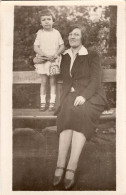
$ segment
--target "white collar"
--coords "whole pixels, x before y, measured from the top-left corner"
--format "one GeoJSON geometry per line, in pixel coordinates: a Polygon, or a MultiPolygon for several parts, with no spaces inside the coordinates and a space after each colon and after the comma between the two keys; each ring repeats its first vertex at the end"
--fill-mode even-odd
{"type": "MultiPolygon", "coordinates": [[[[87,55],[88,53],[87,49],[82,45],[82,46],[78,52],[78,55],[87,55]]],[[[68,54],[71,56],[72,50],[70,49],[72,48],[68,49],[63,53],[63,55],[68,54]]]]}

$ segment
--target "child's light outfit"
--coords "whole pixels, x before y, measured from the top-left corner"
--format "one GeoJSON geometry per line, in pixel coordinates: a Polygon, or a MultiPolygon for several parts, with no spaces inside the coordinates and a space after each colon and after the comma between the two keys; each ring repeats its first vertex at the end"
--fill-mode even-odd
{"type": "MultiPolygon", "coordinates": [[[[62,38],[58,30],[57,30],[53,28],[51,31],[46,31],[42,29],[41,29],[37,32],[37,36],[35,40],[34,45],[39,46],[39,47],[43,53],[45,53],[47,55],[53,55],[59,50],[59,46],[63,44],[64,43],[62,38]]],[[[50,75],[50,66],[52,65],[56,65],[60,66],[61,57],[58,57],[57,59],[52,62],[48,61],[43,61],[45,62],[39,63],[34,65],[38,74],[43,74],[50,75]]],[[[46,95],[40,94],[40,98],[41,104],[43,106],[43,102],[45,105],[46,101],[46,95]]],[[[57,94],[50,94],[50,103],[55,103],[56,95],[57,94]]],[[[43,107],[40,109],[44,111],[46,109],[43,107]]],[[[38,55],[37,53],[36,57],[38,55]]]]}
{"type": "MultiPolygon", "coordinates": [[[[57,30],[53,28],[51,31],[45,31],[44,29],[40,29],[37,33],[37,36],[35,40],[34,45],[35,45],[39,46],[42,51],[43,52],[48,55],[54,55],[58,50],[60,45],[62,45],[64,43],[62,38],[58,30],[57,30]]],[[[61,57],[58,57],[55,61],[51,62],[49,61],[45,61],[40,64],[36,64],[34,65],[36,69],[36,72],[39,74],[45,74],[49,75],[49,69],[52,63],[53,64],[60,66],[61,57]]]]}

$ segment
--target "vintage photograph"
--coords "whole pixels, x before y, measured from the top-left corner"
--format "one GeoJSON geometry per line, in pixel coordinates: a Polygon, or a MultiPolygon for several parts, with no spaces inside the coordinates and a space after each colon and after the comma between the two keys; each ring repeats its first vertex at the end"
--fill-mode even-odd
{"type": "Polygon", "coordinates": [[[44,5],[40,6],[14,6],[13,63],[13,83],[12,87],[13,123],[13,142],[12,183],[12,191],[18,191],[116,191],[116,90],[117,48],[117,5],[98,5],[94,6],[90,5],[70,5],[48,6],[44,5]]]}
{"type": "Polygon", "coordinates": [[[81,1],[1,1],[1,34],[0,69],[1,77],[0,126],[0,145],[1,149],[0,164],[0,186],[2,195],[15,195],[55,194],[70,194],[74,191],[74,194],[115,195],[122,195],[126,194],[126,155],[125,151],[126,145],[126,66],[126,50],[125,43],[126,39],[125,8],[126,3],[122,0],[116,2],[108,1],[92,1],[85,0],[81,1]]]}

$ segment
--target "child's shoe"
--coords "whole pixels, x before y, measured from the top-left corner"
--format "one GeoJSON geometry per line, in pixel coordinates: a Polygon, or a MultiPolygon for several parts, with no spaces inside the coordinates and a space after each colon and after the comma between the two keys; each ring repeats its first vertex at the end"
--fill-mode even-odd
{"type": "Polygon", "coordinates": [[[46,103],[41,103],[40,106],[40,111],[46,111],[46,103]]]}
{"type": "Polygon", "coordinates": [[[49,110],[50,112],[55,110],[55,103],[49,103],[49,110]]]}

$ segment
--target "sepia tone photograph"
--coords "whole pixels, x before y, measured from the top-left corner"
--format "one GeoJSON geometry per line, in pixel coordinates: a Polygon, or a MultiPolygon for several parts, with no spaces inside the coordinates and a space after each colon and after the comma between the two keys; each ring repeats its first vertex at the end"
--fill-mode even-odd
{"type": "Polygon", "coordinates": [[[116,190],[116,166],[115,155],[116,149],[115,145],[116,141],[116,117],[115,113],[116,103],[116,64],[117,42],[116,36],[117,24],[117,6],[14,6],[14,33],[13,68],[13,127],[14,131],[13,138],[13,190],[36,190],[69,190],[116,190]]]}
{"type": "Polygon", "coordinates": [[[117,172],[118,168],[117,157],[117,127],[119,127],[117,122],[118,100],[117,94],[119,93],[117,86],[117,70],[119,70],[118,55],[119,50],[118,41],[118,5],[105,4],[77,4],[73,2],[67,5],[61,2],[54,5],[45,2],[40,5],[30,4],[19,4],[13,6],[13,36],[12,57],[11,96],[10,100],[12,105],[11,127],[12,126],[11,142],[12,146],[11,151],[11,165],[12,175],[11,190],[16,193],[26,191],[34,192],[41,191],[86,191],[90,192],[110,191],[117,192],[117,172]]]}

